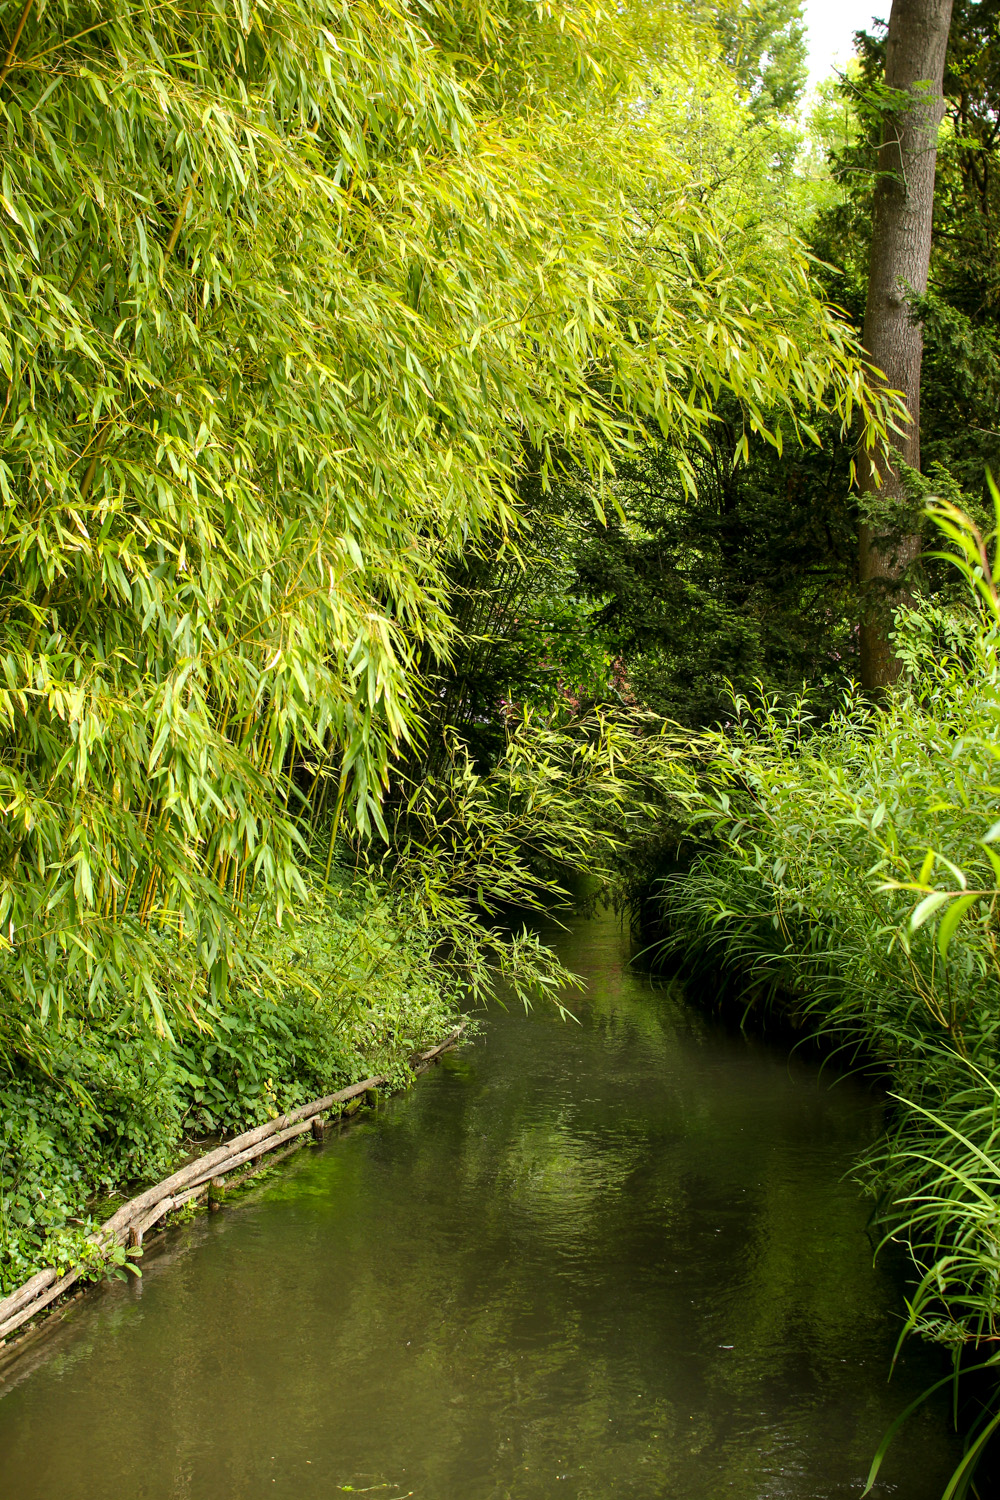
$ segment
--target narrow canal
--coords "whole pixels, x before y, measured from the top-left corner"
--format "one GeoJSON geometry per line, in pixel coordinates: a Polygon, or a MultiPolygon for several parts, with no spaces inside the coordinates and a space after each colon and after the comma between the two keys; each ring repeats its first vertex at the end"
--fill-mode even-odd
{"type": "MultiPolygon", "coordinates": [[[[877,1127],[879,1107],[861,1087],[707,1019],[671,987],[656,988],[627,969],[618,926],[606,917],[580,924],[559,943],[564,957],[590,984],[575,1026],[548,1012],[492,1011],[482,1034],[365,1124],[298,1155],[280,1176],[238,1205],[175,1232],[145,1262],[142,1282],[112,1287],[80,1302],[59,1329],[6,1371],[0,1385],[0,1494],[7,1500],[333,1500],[346,1493],[396,1500],[812,1500],[859,1495],[870,1457],[889,1421],[940,1369],[917,1348],[887,1384],[901,1295],[892,1266],[873,1269],[864,1202],[844,1174],[877,1127]]],[[[940,1403],[915,1421],[887,1464],[878,1495],[937,1500],[956,1453],[940,1403]]]]}

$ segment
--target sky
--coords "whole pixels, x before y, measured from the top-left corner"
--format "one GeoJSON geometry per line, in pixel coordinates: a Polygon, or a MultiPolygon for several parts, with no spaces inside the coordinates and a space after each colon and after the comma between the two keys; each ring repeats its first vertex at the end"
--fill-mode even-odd
{"type": "Polygon", "coordinates": [[[814,85],[828,76],[835,65],[841,65],[851,56],[853,32],[861,28],[868,29],[873,15],[888,19],[892,0],[805,0],[804,11],[808,29],[809,67],[809,85],[814,85]]]}

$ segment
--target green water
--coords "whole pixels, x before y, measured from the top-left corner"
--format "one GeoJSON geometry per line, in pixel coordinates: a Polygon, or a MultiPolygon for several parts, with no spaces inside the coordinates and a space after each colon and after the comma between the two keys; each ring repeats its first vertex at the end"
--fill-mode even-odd
{"type": "MultiPolygon", "coordinates": [[[[657,989],[627,971],[614,921],[584,922],[561,942],[563,955],[590,983],[575,1026],[546,1012],[491,1011],[483,1034],[367,1122],[298,1155],[280,1176],[238,1205],[169,1234],[162,1249],[145,1257],[143,1281],[88,1296],[0,1382],[0,1495],[5,1500],[333,1500],[360,1491],[379,1500],[819,1500],[858,1495],[872,1452],[890,1419],[940,1368],[917,1348],[886,1385],[901,1296],[893,1267],[872,1269],[865,1204],[842,1174],[878,1126],[878,1106],[857,1083],[831,1084],[814,1065],[710,1022],[671,988],[657,989]]],[[[956,1451],[940,1404],[912,1424],[877,1493],[906,1500],[936,1500],[956,1451]]]]}

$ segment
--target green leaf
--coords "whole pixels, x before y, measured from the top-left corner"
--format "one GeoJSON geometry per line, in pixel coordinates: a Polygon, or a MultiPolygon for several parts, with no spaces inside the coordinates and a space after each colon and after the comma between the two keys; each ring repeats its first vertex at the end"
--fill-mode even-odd
{"type": "Polygon", "coordinates": [[[909,925],[911,932],[916,930],[943,905],[953,898],[951,892],[932,892],[921,900],[911,913],[909,920],[909,925]]]}
{"type": "Polygon", "coordinates": [[[937,936],[937,942],[938,950],[942,958],[946,957],[951,940],[962,918],[979,899],[977,895],[964,895],[953,900],[948,910],[942,918],[938,927],[937,936]]]}

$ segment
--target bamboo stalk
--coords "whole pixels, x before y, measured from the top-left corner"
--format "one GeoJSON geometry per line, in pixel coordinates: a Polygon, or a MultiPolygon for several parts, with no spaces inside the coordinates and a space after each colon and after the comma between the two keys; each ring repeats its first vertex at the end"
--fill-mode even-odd
{"type": "Polygon", "coordinates": [[[345,751],[337,797],[331,828],[327,859],[324,874],[324,886],[328,885],[337,835],[347,787],[347,778],[346,751],[345,751]]]}
{"type": "Polygon", "coordinates": [[[140,903],[138,918],[141,926],[146,926],[153,901],[158,880],[158,868],[154,867],[149,876],[140,903]]]}
{"type": "Polygon", "coordinates": [[[191,202],[195,183],[197,179],[193,177],[184,194],[173,225],[165,250],[164,261],[169,260],[176,246],[183,222],[184,217],[191,202]]]}
{"type": "MultiPolygon", "coordinates": [[[[128,879],[124,892],[122,906],[123,918],[127,913],[139,868],[138,860],[134,865],[128,879]]],[[[154,800],[150,796],[146,802],[144,813],[141,820],[142,824],[141,838],[146,839],[154,800]]]]}
{"type": "Polygon", "coordinates": [[[34,2],[34,0],[26,0],[13,37],[7,52],[3,65],[0,69],[0,87],[4,83],[12,67],[17,47],[34,2]]]}
{"type": "Polygon", "coordinates": [[[98,462],[110,429],[110,420],[97,436],[89,463],[80,487],[80,500],[86,500],[93,483],[98,462]]]}

